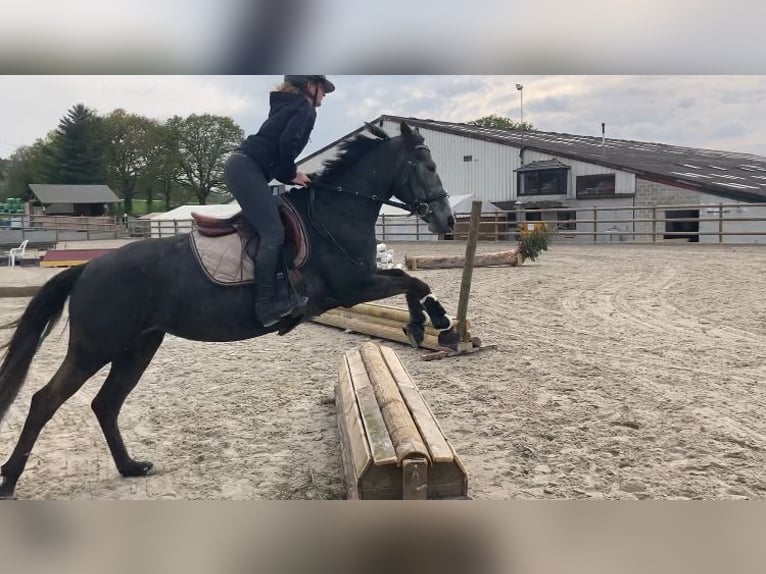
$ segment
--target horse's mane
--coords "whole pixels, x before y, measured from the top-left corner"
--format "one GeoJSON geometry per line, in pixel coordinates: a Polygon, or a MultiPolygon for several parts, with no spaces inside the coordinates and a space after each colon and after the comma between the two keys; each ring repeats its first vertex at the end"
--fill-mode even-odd
{"type": "Polygon", "coordinates": [[[375,149],[380,145],[391,138],[381,129],[368,124],[368,128],[375,138],[368,137],[363,134],[359,134],[343,141],[338,144],[339,152],[338,156],[324,162],[321,171],[311,175],[312,181],[326,184],[331,183],[357,162],[365,155],[375,149]]]}

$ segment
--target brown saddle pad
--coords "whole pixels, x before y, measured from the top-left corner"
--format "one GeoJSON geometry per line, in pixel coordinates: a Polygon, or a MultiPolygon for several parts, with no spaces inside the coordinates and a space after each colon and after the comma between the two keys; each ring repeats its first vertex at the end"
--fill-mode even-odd
{"type": "MultiPolygon", "coordinates": [[[[257,249],[258,237],[249,225],[245,222],[240,213],[228,218],[217,218],[191,213],[197,226],[189,235],[192,250],[197,260],[208,279],[217,284],[230,286],[251,283],[254,279],[254,269],[253,256],[257,249]]],[[[294,269],[301,269],[308,259],[309,247],[306,231],[301,218],[292,206],[286,200],[278,207],[285,230],[285,241],[293,243],[296,247],[297,253],[293,263],[294,269]]]]}

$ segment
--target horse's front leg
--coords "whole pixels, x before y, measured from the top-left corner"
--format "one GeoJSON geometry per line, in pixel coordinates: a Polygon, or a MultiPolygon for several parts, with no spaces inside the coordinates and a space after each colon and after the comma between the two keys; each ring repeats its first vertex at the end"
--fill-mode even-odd
{"type": "Polygon", "coordinates": [[[362,302],[378,300],[401,294],[405,295],[408,307],[410,320],[403,329],[413,347],[418,347],[423,341],[425,334],[425,323],[428,318],[437,331],[447,331],[453,328],[453,322],[441,304],[426,283],[409,275],[404,271],[396,269],[388,270],[377,270],[368,283],[359,291],[355,292],[355,304],[362,302]]]}

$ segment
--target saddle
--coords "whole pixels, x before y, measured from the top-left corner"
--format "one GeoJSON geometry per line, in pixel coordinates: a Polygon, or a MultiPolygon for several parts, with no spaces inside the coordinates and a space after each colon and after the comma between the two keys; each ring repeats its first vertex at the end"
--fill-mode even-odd
{"type": "MultiPolygon", "coordinates": [[[[196,225],[189,238],[194,255],[208,279],[217,285],[236,286],[254,282],[254,261],[259,242],[259,236],[240,212],[230,217],[220,218],[192,212],[192,217],[196,225]]],[[[287,272],[298,272],[305,264],[309,257],[308,235],[301,217],[287,200],[281,198],[278,208],[281,220],[285,230],[285,243],[283,247],[283,257],[287,272]]]]}

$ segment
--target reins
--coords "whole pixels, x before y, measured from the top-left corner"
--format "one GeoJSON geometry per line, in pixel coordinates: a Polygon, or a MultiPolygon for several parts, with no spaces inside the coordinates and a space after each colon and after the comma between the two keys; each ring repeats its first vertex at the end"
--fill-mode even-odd
{"type": "MultiPolygon", "coordinates": [[[[319,235],[325,239],[339,251],[356,265],[364,267],[364,262],[350,255],[338,242],[324,225],[318,222],[314,216],[314,208],[315,190],[320,189],[337,192],[372,201],[381,204],[385,204],[405,210],[411,215],[416,215],[420,217],[426,217],[431,211],[430,204],[449,196],[445,191],[433,197],[427,197],[423,199],[416,199],[411,203],[407,203],[379,197],[377,194],[367,195],[355,190],[345,188],[341,186],[311,182],[307,186],[309,191],[308,214],[309,222],[319,235]]],[[[400,181],[400,186],[409,185],[415,164],[413,160],[409,160],[400,181]]],[[[425,144],[419,144],[414,148],[429,150],[425,144]]]]}
{"type": "Polygon", "coordinates": [[[311,182],[308,186],[313,194],[313,188],[324,189],[346,194],[384,204],[390,205],[408,211],[411,215],[415,213],[410,206],[404,203],[393,200],[389,200],[380,198],[375,194],[371,195],[365,195],[355,190],[347,189],[341,186],[336,186],[328,184],[315,183],[311,182]]]}

